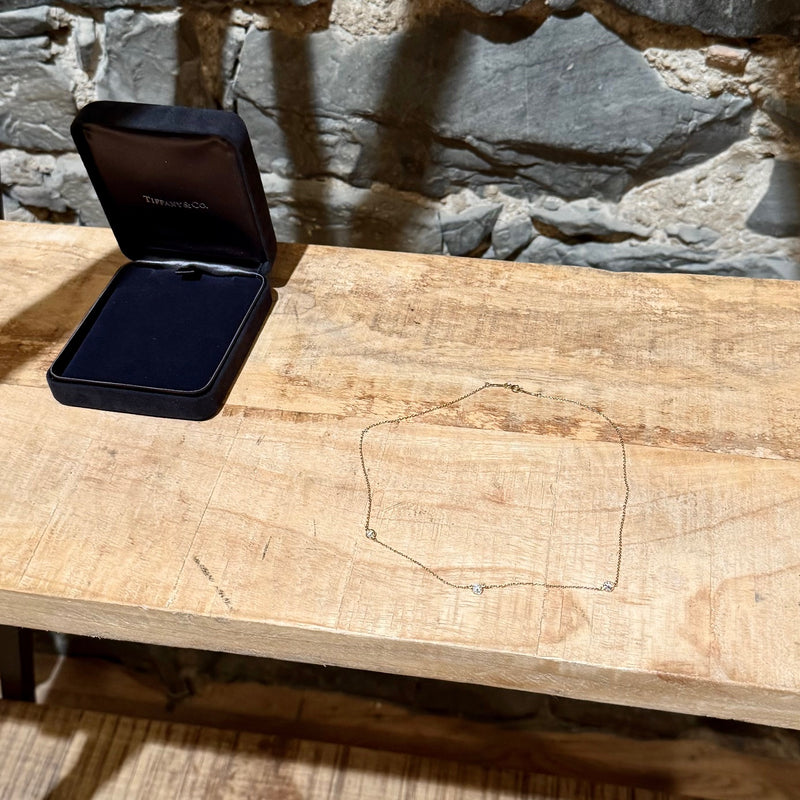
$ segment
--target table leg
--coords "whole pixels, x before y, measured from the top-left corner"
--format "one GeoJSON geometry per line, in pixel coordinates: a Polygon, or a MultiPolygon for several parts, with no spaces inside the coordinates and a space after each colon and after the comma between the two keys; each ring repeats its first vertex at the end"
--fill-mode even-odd
{"type": "Polygon", "coordinates": [[[33,631],[29,629],[0,625],[0,687],[3,699],[21,700],[33,702],[35,698],[34,664],[33,657],[33,631]]]}

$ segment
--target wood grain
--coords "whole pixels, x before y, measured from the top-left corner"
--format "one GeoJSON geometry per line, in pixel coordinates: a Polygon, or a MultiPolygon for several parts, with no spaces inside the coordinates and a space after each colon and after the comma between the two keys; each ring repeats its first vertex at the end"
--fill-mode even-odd
{"type": "MultiPolygon", "coordinates": [[[[797,462],[800,391],[800,288],[794,283],[675,275],[615,274],[591,270],[316,247],[282,246],[276,268],[276,304],[222,414],[205,423],[153,419],[62,407],[49,396],[43,373],[122,258],[109,231],[7,223],[0,226],[0,421],[6,442],[0,460],[0,623],[262,655],[464,681],[800,728],[798,662],[800,581],[800,469],[797,462]],[[456,397],[486,381],[511,381],[597,406],[619,425],[628,447],[631,490],[619,587],[613,594],[525,587],[474,595],[453,590],[364,538],[365,490],[358,460],[358,435],[366,425],[456,397]]],[[[378,483],[375,513],[395,542],[450,575],[573,576],[594,580],[608,573],[610,528],[620,500],[610,431],[590,415],[498,391],[478,394],[461,408],[376,430],[368,460],[378,483]]]]}
{"type": "Polygon", "coordinates": [[[1,701],[0,706],[0,795],[8,800],[63,800],[82,797],[139,799],[182,798],[288,800],[370,800],[381,797],[415,800],[578,800],[592,796],[613,800],[671,800],[666,794],[611,786],[593,786],[581,780],[538,775],[298,740],[83,711],[1,701]]]}

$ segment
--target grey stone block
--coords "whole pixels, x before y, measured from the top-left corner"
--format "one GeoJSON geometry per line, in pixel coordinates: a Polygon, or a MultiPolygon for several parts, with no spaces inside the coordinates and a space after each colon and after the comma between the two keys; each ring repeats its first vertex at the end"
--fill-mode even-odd
{"type": "Polygon", "coordinates": [[[77,2],[71,2],[68,4],[79,9],[91,10],[96,9],[118,9],[131,8],[139,10],[156,9],[162,10],[177,7],[181,4],[181,0],[77,0],[77,2]]]}
{"type": "Polygon", "coordinates": [[[661,22],[692,27],[705,33],[737,38],[768,34],[795,36],[800,28],[800,0],[756,0],[749,2],[736,2],[732,0],[611,0],[617,5],[629,11],[661,22]]]}
{"type": "Polygon", "coordinates": [[[175,103],[177,77],[179,68],[177,39],[180,16],[179,11],[144,12],[127,9],[114,9],[105,14],[105,60],[98,69],[97,94],[99,99],[167,104],[175,103]]]}
{"type": "Polygon", "coordinates": [[[281,176],[304,178],[330,174],[352,183],[358,183],[353,174],[361,154],[361,141],[380,134],[376,125],[370,121],[354,119],[348,127],[348,120],[328,117],[309,118],[277,108],[265,113],[248,101],[239,98],[236,109],[245,122],[253,142],[254,150],[260,169],[265,172],[274,172],[281,176]]]}
{"type": "Polygon", "coordinates": [[[31,154],[21,150],[7,149],[0,151],[0,168],[8,195],[16,205],[31,209],[44,209],[58,213],[75,211],[82,223],[89,225],[108,225],[85,169],[78,153],[68,153],[55,157],[49,154],[31,154]]]}
{"type": "Polygon", "coordinates": [[[443,240],[449,254],[458,256],[469,255],[484,242],[489,239],[493,227],[502,209],[502,205],[476,205],[459,214],[443,213],[440,216],[443,240]]]}
{"type": "Polygon", "coordinates": [[[468,4],[477,10],[486,14],[499,15],[505,14],[518,9],[526,4],[529,0],[466,0],[468,4]]]}
{"type": "Polygon", "coordinates": [[[645,238],[651,234],[654,229],[620,218],[615,212],[613,207],[593,199],[584,199],[562,204],[553,203],[552,198],[547,205],[534,205],[530,210],[531,217],[536,221],[555,228],[567,237],[590,236],[606,236],[618,234],[645,238]]]}
{"type": "Polygon", "coordinates": [[[710,264],[709,273],[742,277],[796,280],[800,279],[800,263],[798,259],[784,254],[750,254],[720,258],[710,264]]]}
{"type": "Polygon", "coordinates": [[[538,28],[524,20],[459,17],[435,20],[409,32],[355,39],[335,27],[296,38],[274,31],[249,30],[244,45],[234,94],[268,117],[271,126],[286,133],[257,143],[261,165],[280,161],[298,178],[329,173],[363,187],[377,181],[437,198],[466,186],[477,190],[490,183],[517,195],[546,192],[572,198],[596,195],[615,199],[637,182],[673,172],[719,153],[747,134],[751,110],[749,101],[724,94],[709,100],[669,89],[639,53],[587,13],[571,19],[550,18],[538,28]]]}
{"type": "Polygon", "coordinates": [[[427,253],[442,253],[442,237],[436,205],[386,187],[359,189],[334,179],[318,180],[289,180],[273,174],[261,176],[271,211],[272,219],[278,240],[427,253]]]}
{"type": "Polygon", "coordinates": [[[560,240],[545,236],[536,236],[526,248],[516,256],[515,261],[529,263],[553,263],[557,264],[568,263],[563,260],[570,247],[560,240]]]}
{"type": "Polygon", "coordinates": [[[2,5],[0,7],[4,11],[10,11],[22,9],[28,9],[43,5],[42,0],[2,0],[2,5]]]}
{"type": "Polygon", "coordinates": [[[50,7],[46,5],[38,5],[30,8],[8,11],[2,11],[3,7],[0,3],[0,38],[10,38],[34,36],[48,33],[51,30],[58,27],[58,23],[52,18],[50,7]]]}
{"type": "Polygon", "coordinates": [[[575,245],[567,244],[556,239],[539,236],[515,259],[519,261],[593,267],[614,271],[640,271],[655,272],[678,271],[708,271],[708,265],[714,260],[715,254],[686,248],[631,241],[616,243],[605,243],[593,242],[575,245]]]}
{"type": "Polygon", "coordinates": [[[19,204],[14,198],[9,195],[4,195],[0,198],[3,213],[0,215],[0,219],[4,219],[9,221],[26,222],[37,222],[36,216],[27,209],[19,204]]]}
{"type": "Polygon", "coordinates": [[[52,154],[33,154],[17,149],[2,149],[0,153],[0,173],[6,186],[16,185],[29,186],[39,186],[47,176],[51,175],[55,167],[56,159],[52,154]]]}
{"type": "Polygon", "coordinates": [[[527,214],[520,213],[506,218],[500,218],[493,228],[491,237],[492,247],[492,256],[502,260],[515,255],[530,243],[536,233],[530,218],[527,214]]]}
{"type": "Polygon", "coordinates": [[[3,99],[0,105],[0,143],[14,147],[46,151],[62,151],[72,149],[69,127],[76,112],[69,73],[54,59],[49,37],[30,37],[20,40],[0,40],[0,95],[3,99]]]}
{"type": "MultiPolygon", "coordinates": [[[[182,4],[182,0],[71,0],[69,5],[79,9],[118,9],[129,8],[139,10],[157,9],[161,10],[175,8],[182,4]]],[[[282,6],[308,6],[320,1],[318,0],[272,0],[268,3],[261,0],[263,5],[282,6]]],[[[10,7],[24,7],[41,4],[42,0],[2,0],[2,2],[11,3],[10,7]]],[[[236,4],[223,0],[209,0],[208,5],[230,6],[236,4]]],[[[191,5],[184,2],[183,5],[191,5]]]]}
{"type": "Polygon", "coordinates": [[[38,186],[14,186],[10,188],[9,193],[19,204],[29,208],[41,208],[57,212],[63,212],[67,210],[66,203],[59,193],[57,188],[50,180],[38,186]]]}
{"type": "Polygon", "coordinates": [[[708,245],[712,244],[720,238],[720,233],[707,227],[684,224],[673,226],[666,227],[666,233],[679,239],[684,243],[688,245],[708,245]]]}
{"type": "Polygon", "coordinates": [[[108,222],[89,179],[85,168],[78,153],[71,153],[58,156],[53,173],[53,180],[68,208],[75,210],[82,224],[92,226],[108,226],[108,222]]]}
{"type": "Polygon", "coordinates": [[[776,237],[789,237],[800,236],[800,164],[786,161],[776,160],[773,165],[769,186],[766,192],[747,220],[747,227],[758,233],[776,237]]]}

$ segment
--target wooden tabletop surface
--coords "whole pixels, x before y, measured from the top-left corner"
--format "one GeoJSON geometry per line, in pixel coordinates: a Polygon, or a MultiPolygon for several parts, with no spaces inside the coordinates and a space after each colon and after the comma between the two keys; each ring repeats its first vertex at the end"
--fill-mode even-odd
{"type": "Polygon", "coordinates": [[[759,280],[629,273],[298,245],[281,245],[274,275],[276,303],[222,413],[208,422],[175,421],[65,407],[51,398],[45,370],[123,259],[109,230],[5,222],[0,234],[0,623],[456,680],[800,728],[800,284],[759,280]],[[623,532],[618,586],[612,592],[552,587],[560,582],[595,587],[614,577],[623,491],[620,444],[610,423],[583,406],[497,389],[486,389],[446,409],[370,430],[363,453],[373,487],[371,522],[384,541],[454,583],[547,582],[474,593],[449,587],[416,564],[365,538],[367,492],[359,454],[359,432],[374,422],[415,413],[463,395],[487,382],[511,383],[596,408],[617,426],[625,444],[630,495],[623,532]]]}

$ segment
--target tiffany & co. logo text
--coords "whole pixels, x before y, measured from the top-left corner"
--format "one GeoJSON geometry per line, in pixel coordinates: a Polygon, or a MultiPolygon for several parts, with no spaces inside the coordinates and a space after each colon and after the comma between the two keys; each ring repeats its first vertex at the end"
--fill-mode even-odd
{"type": "Polygon", "coordinates": [[[208,210],[207,204],[203,202],[197,201],[168,200],[143,194],[142,196],[146,203],[163,207],[201,210],[208,210]]]}

